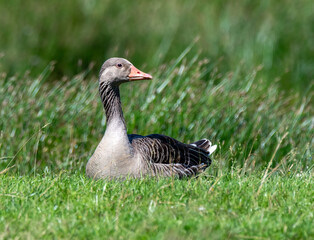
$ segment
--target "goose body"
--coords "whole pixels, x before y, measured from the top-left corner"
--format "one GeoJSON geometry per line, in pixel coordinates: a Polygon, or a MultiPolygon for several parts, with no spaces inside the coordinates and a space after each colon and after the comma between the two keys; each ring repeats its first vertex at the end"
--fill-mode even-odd
{"type": "Polygon", "coordinates": [[[99,90],[106,114],[106,130],[104,135],[91,158],[89,160],[86,167],[86,175],[94,179],[136,177],[136,178],[147,175],[152,176],[171,176],[186,177],[198,174],[211,164],[210,154],[216,149],[216,145],[213,146],[209,140],[205,139],[189,144],[182,143],[170,137],[158,134],[144,136],[133,134],[128,135],[125,121],[123,115],[120,99],[119,87],[121,83],[138,80],[152,79],[151,75],[142,72],[133,66],[130,62],[125,59],[119,58],[111,58],[104,63],[100,71],[99,78],[99,90]]]}

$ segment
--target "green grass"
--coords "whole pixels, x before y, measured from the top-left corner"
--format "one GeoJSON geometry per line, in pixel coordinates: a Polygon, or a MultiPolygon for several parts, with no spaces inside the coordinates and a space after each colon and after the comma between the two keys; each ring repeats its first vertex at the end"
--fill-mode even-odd
{"type": "Polygon", "coordinates": [[[313,75],[313,28],[312,1],[265,1],[261,2],[179,1],[156,2],[138,1],[135,6],[133,2],[101,1],[45,1],[0,1],[0,27],[2,31],[0,44],[0,239],[70,239],[118,239],[314,239],[313,210],[313,152],[314,144],[313,75]],[[105,131],[105,117],[98,93],[97,72],[102,61],[114,55],[126,57],[140,69],[153,75],[154,81],[128,83],[121,86],[122,103],[129,133],[145,134],[158,133],[168,135],[187,143],[207,137],[218,146],[211,166],[200,178],[184,179],[149,179],[118,181],[95,181],[85,178],[85,166],[105,131]]]}
{"type": "Polygon", "coordinates": [[[92,61],[98,66],[92,69],[96,73],[102,61],[113,56],[122,56],[132,59],[135,64],[140,65],[146,64],[151,68],[175,58],[197,37],[201,38],[193,52],[202,51],[202,56],[214,60],[223,57],[223,73],[233,69],[241,62],[249,69],[261,64],[265,67],[265,81],[270,81],[277,77],[281,79],[280,83],[283,87],[304,90],[313,79],[314,71],[312,64],[314,55],[313,42],[314,35],[313,0],[307,0],[294,1],[288,0],[266,1],[206,1],[172,0],[152,1],[138,0],[135,5],[132,1],[94,0],[89,1],[77,0],[59,1],[15,0],[7,1],[1,0],[0,5],[0,27],[1,31],[0,46],[0,72],[4,72],[12,76],[17,72],[30,71],[33,77],[52,61],[56,61],[56,70],[53,75],[61,77],[65,74],[71,76],[85,69],[92,61]]]}
{"type": "Polygon", "coordinates": [[[219,71],[220,62],[211,63],[189,54],[189,48],[166,68],[152,70],[155,80],[146,83],[140,82],[122,86],[122,101],[129,132],[143,134],[160,133],[169,135],[187,143],[207,136],[220,147],[213,157],[214,162],[201,178],[187,180],[153,179],[94,182],[84,176],[85,165],[101,138],[105,128],[105,117],[97,91],[97,78],[85,79],[86,73],[51,83],[48,77],[53,67],[49,67],[37,78],[25,77],[1,78],[1,137],[0,154],[1,158],[0,227],[3,238],[99,238],[146,239],[150,238],[179,239],[183,238],[218,239],[225,238],[252,239],[313,238],[313,162],[312,158],[313,116],[311,105],[311,90],[301,97],[296,93],[283,93],[275,81],[267,86],[260,74],[264,70],[259,66],[247,73],[241,65],[224,76],[219,71]]]}
{"type": "Polygon", "coordinates": [[[257,174],[241,177],[236,173],[225,173],[216,178],[207,175],[196,179],[184,180],[162,179],[158,181],[153,179],[117,181],[92,181],[79,174],[72,175],[67,172],[62,172],[57,175],[46,174],[33,176],[14,177],[0,176],[0,199],[1,203],[0,212],[0,238],[5,239],[11,238],[26,239],[71,239],[76,238],[87,239],[310,239],[314,239],[313,216],[313,178],[308,172],[297,175],[293,174],[288,176],[278,175],[270,177],[257,196],[261,176],[257,174]]]}
{"type": "MultiPolygon", "coordinates": [[[[265,71],[259,66],[249,71],[240,65],[224,75],[219,72],[220,62],[208,63],[188,53],[191,46],[163,71],[163,67],[152,71],[154,81],[130,83],[121,86],[122,102],[129,133],[136,133],[144,135],[155,133],[165,134],[185,142],[192,142],[202,138],[208,138],[220,146],[214,158],[221,164],[224,170],[234,166],[244,167],[243,173],[266,167],[271,160],[271,168],[278,164],[287,169],[291,164],[296,172],[313,166],[311,152],[313,132],[313,108],[311,108],[312,90],[301,96],[297,93],[281,91],[275,81],[269,84],[265,83],[261,72],[265,71]]],[[[35,173],[47,168],[51,171],[59,171],[63,169],[83,172],[87,160],[91,155],[102,136],[105,128],[105,116],[99,96],[96,78],[84,79],[84,73],[72,78],[51,83],[48,76],[52,69],[48,67],[37,79],[26,76],[1,79],[0,100],[2,104],[0,125],[2,130],[0,148],[1,161],[0,166],[4,168],[14,165],[12,171],[21,174],[35,173]]]]}

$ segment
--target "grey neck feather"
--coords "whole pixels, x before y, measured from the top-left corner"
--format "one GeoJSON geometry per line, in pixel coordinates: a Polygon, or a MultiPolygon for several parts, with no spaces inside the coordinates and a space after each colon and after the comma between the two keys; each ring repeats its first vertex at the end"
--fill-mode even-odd
{"type": "Polygon", "coordinates": [[[104,105],[105,112],[107,121],[107,127],[113,121],[121,120],[120,121],[126,130],[126,126],[121,106],[120,96],[119,87],[107,83],[101,82],[99,85],[99,90],[103,105],[104,105]]]}
{"type": "Polygon", "coordinates": [[[120,98],[119,87],[118,85],[114,85],[109,83],[100,82],[99,86],[99,90],[100,94],[104,107],[106,116],[106,120],[107,124],[105,133],[104,137],[115,147],[125,147],[130,150],[132,150],[131,144],[129,142],[127,134],[127,130],[125,121],[123,115],[120,98]]]}

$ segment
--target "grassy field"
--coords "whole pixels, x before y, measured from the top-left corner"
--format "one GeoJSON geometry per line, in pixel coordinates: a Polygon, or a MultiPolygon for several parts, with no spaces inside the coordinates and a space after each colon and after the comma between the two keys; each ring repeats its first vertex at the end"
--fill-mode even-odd
{"type": "Polygon", "coordinates": [[[130,10],[134,5],[126,2],[120,6],[117,2],[79,1],[39,3],[31,0],[27,3],[16,1],[0,1],[0,24],[4,33],[0,43],[0,239],[73,239],[151,239],[314,239],[313,138],[314,134],[313,81],[314,72],[311,40],[314,33],[310,23],[314,21],[310,13],[311,1],[303,0],[297,3],[286,1],[255,3],[247,0],[237,4],[230,1],[223,4],[217,1],[199,3],[168,1],[164,7],[156,3],[149,5],[144,1],[138,1],[137,10],[150,12],[149,17],[130,10]],[[219,146],[213,157],[213,165],[197,179],[150,179],[115,181],[92,181],[84,176],[85,166],[103,134],[106,126],[103,108],[98,94],[97,71],[103,60],[114,55],[126,57],[140,69],[155,76],[153,81],[129,83],[121,86],[122,103],[129,133],[145,134],[158,133],[168,135],[185,142],[192,142],[205,137],[219,146]],[[47,14],[54,6],[57,14],[47,14]],[[169,25],[159,22],[169,17],[169,25]]]}
{"type": "Polygon", "coordinates": [[[0,227],[0,239],[16,238],[23,239],[77,239],[219,239],[313,239],[314,234],[313,225],[313,178],[309,173],[273,176],[264,184],[258,195],[257,193],[262,175],[256,174],[241,177],[236,173],[224,173],[216,178],[209,175],[194,179],[186,180],[162,179],[158,181],[153,179],[118,181],[92,181],[79,174],[72,175],[65,171],[55,175],[48,173],[42,175],[19,177],[0,176],[1,186],[0,190],[1,208],[0,227]]]}
{"type": "Polygon", "coordinates": [[[314,238],[313,225],[313,169],[312,150],[313,124],[310,91],[301,97],[296,93],[287,94],[280,91],[275,81],[267,87],[258,73],[264,70],[259,66],[250,73],[239,67],[226,75],[219,74],[219,62],[212,64],[188,55],[188,48],[180,57],[167,66],[167,70],[157,69],[152,72],[156,79],[151,82],[122,85],[122,101],[130,133],[148,134],[156,132],[166,134],[187,142],[207,137],[220,146],[213,157],[214,162],[208,171],[201,178],[187,180],[163,179],[152,179],[121,181],[101,181],[95,182],[85,178],[84,169],[87,161],[100,140],[105,128],[105,118],[97,91],[97,79],[84,80],[84,74],[50,84],[47,79],[52,68],[48,68],[36,79],[25,77],[1,80],[1,154],[0,200],[1,204],[0,227],[3,238],[100,238],[104,235],[109,238],[140,239],[158,238],[170,239],[181,238],[219,239],[223,238],[250,239],[314,238]]]}

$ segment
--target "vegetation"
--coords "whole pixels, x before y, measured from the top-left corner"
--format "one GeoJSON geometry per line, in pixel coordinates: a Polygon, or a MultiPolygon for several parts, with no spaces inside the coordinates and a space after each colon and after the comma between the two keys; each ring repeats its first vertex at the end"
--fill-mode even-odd
{"type": "Polygon", "coordinates": [[[273,176],[266,182],[258,195],[256,191],[260,185],[260,175],[256,174],[241,177],[236,172],[232,173],[225,172],[219,177],[204,176],[197,179],[184,180],[162,179],[158,181],[153,179],[131,180],[121,182],[115,181],[92,181],[79,174],[72,175],[67,172],[60,172],[57,176],[46,173],[42,175],[19,177],[0,176],[0,197],[1,201],[0,216],[0,238],[5,239],[11,238],[30,239],[67,239],[71,238],[88,239],[225,239],[313,239],[313,177],[306,173],[300,175],[280,176],[273,176]]]}
{"type": "MultiPolygon", "coordinates": [[[[297,171],[305,170],[312,165],[311,144],[313,133],[311,94],[305,95],[301,99],[297,93],[291,93],[288,97],[280,91],[276,82],[267,85],[259,75],[263,69],[259,66],[251,72],[245,71],[241,64],[233,71],[223,76],[219,71],[220,62],[209,63],[205,60],[198,60],[197,56],[186,56],[191,45],[174,62],[153,71],[154,80],[150,82],[138,82],[121,85],[122,101],[129,132],[142,134],[159,133],[165,134],[187,142],[207,137],[220,146],[214,158],[227,170],[234,166],[244,167],[243,173],[257,169],[264,169],[271,162],[270,168],[280,164],[286,168],[291,165],[297,171]]],[[[90,81],[83,80],[85,73],[50,84],[48,76],[52,68],[48,67],[37,79],[26,76],[20,78],[14,77],[1,80],[0,98],[2,103],[1,134],[2,139],[0,152],[2,157],[1,166],[5,168],[15,165],[11,171],[21,174],[36,173],[46,168],[52,171],[59,171],[63,169],[83,172],[87,160],[94,150],[102,136],[105,128],[105,117],[102,105],[98,95],[97,80],[94,76],[90,81]]]]}
{"type": "Polygon", "coordinates": [[[94,0],[44,1],[29,0],[25,1],[17,0],[6,1],[2,0],[0,4],[0,27],[1,31],[0,46],[0,71],[13,75],[17,72],[30,71],[34,77],[52,61],[56,61],[56,69],[54,76],[61,77],[65,74],[70,76],[84,70],[93,62],[97,67],[93,68],[93,73],[97,73],[101,63],[111,56],[125,56],[138,66],[145,64],[152,68],[176,58],[198,35],[199,39],[196,47],[192,51],[197,52],[202,51],[202,56],[213,60],[223,58],[222,71],[226,72],[236,68],[241,61],[247,69],[251,69],[260,64],[264,66],[264,80],[269,82],[278,77],[281,78],[281,86],[287,88],[306,89],[313,78],[314,72],[312,65],[313,57],[314,20],[312,12],[313,6],[312,0],[291,1],[287,0],[269,1],[213,1],[165,0],[152,2],[143,0],[131,1],[94,0]]]}
{"type": "Polygon", "coordinates": [[[314,238],[313,225],[313,127],[313,68],[310,64],[313,58],[311,51],[313,35],[310,1],[303,0],[298,2],[281,1],[260,3],[248,1],[239,3],[214,1],[193,3],[172,1],[151,3],[140,1],[136,4],[130,2],[66,1],[53,1],[42,3],[30,0],[26,1],[0,1],[0,24],[4,37],[0,38],[3,53],[0,66],[0,238],[36,239],[41,238],[86,238],[159,239],[192,238],[209,239],[235,238],[242,239],[291,239],[314,238]],[[147,134],[162,133],[185,142],[208,138],[218,145],[211,167],[197,179],[150,179],[115,181],[92,181],[84,176],[85,165],[101,138],[105,128],[105,115],[98,95],[97,72],[102,61],[113,55],[128,57],[139,69],[154,75],[152,81],[125,84],[121,86],[122,103],[129,133],[147,134]],[[55,14],[48,14],[55,8],[55,14]]]}

